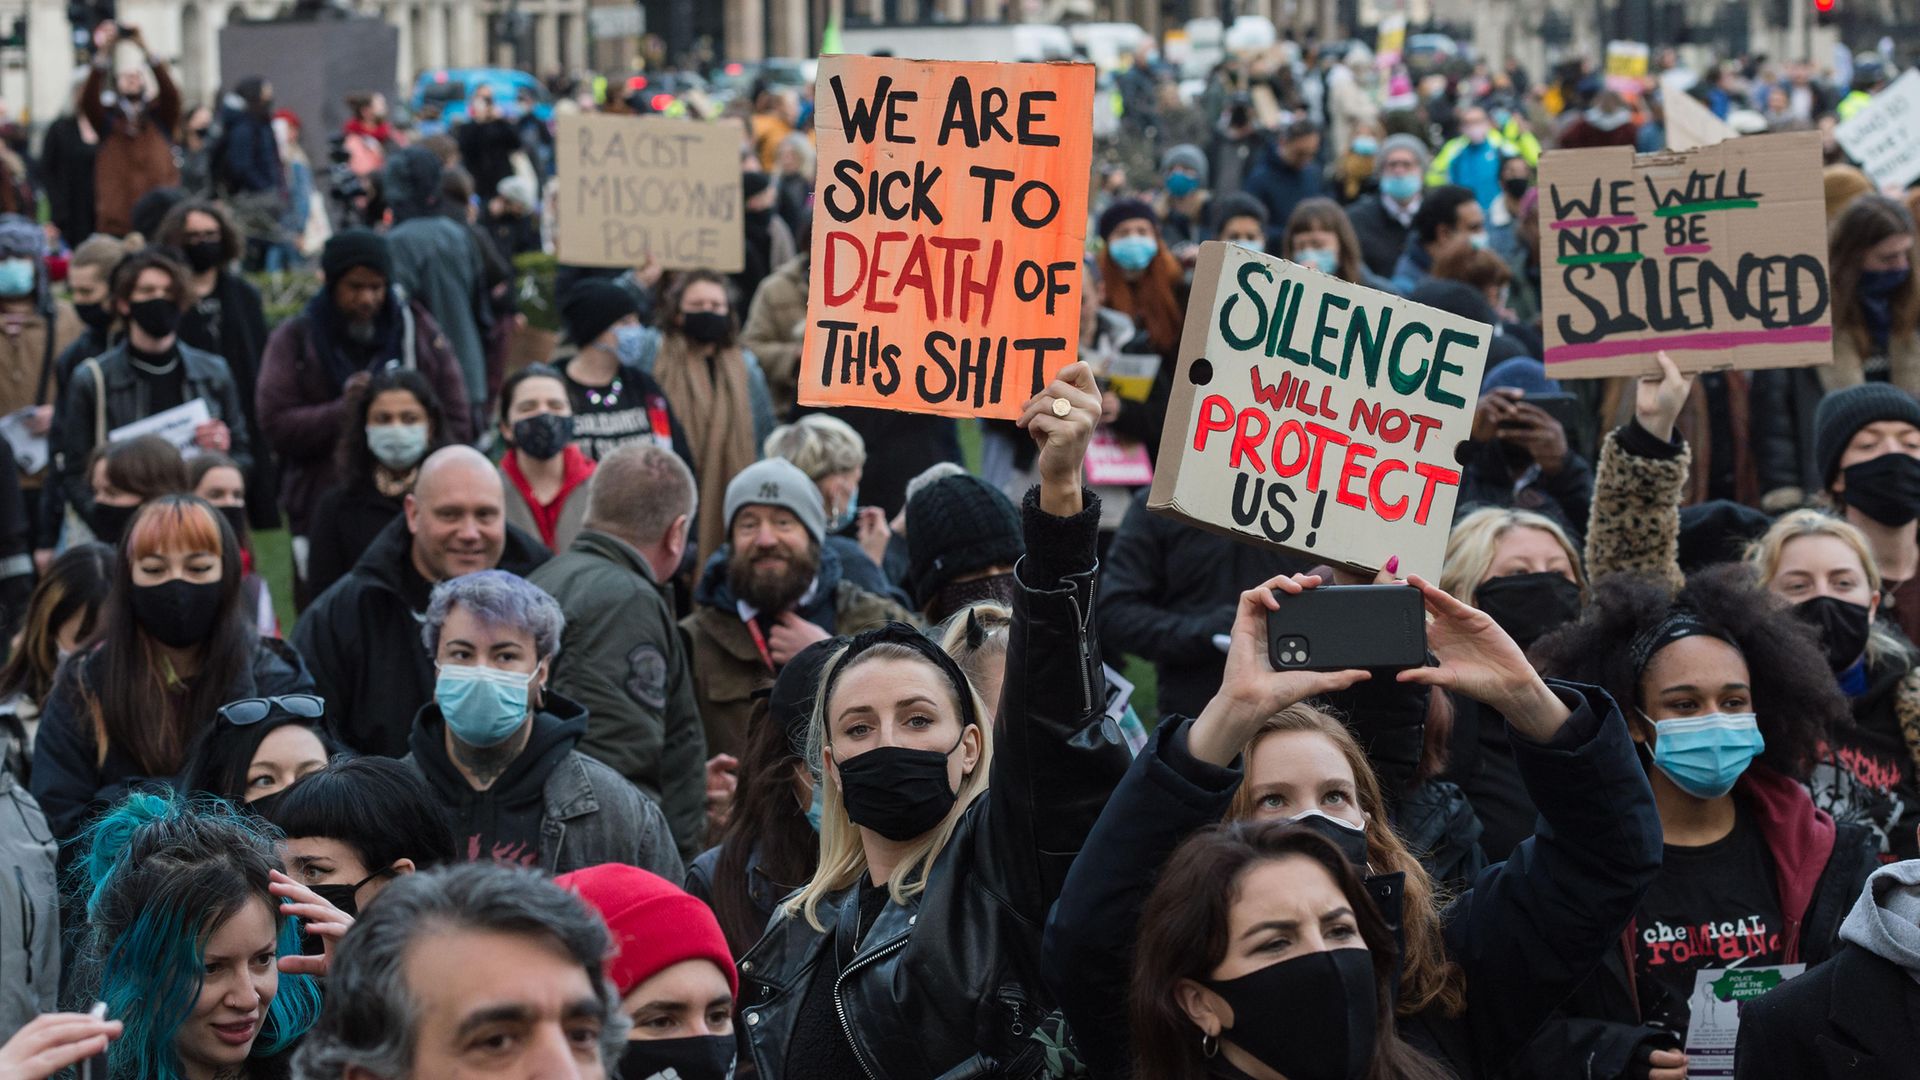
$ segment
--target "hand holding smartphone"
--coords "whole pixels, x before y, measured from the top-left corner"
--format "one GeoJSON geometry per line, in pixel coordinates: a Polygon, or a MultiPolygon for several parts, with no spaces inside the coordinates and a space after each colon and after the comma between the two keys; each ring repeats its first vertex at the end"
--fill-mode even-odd
{"type": "Polygon", "coordinates": [[[1427,651],[1422,597],[1418,590],[1403,584],[1323,586],[1292,594],[1274,591],[1280,607],[1267,615],[1269,661],[1274,670],[1326,672],[1353,669],[1396,671],[1424,665],[1427,651]]]}

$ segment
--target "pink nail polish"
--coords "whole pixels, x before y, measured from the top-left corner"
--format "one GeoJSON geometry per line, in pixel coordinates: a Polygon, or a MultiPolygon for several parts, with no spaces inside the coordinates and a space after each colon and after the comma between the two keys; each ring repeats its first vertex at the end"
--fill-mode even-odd
{"type": "Polygon", "coordinates": [[[1390,574],[1397,573],[1399,565],[1399,560],[1397,555],[1391,557],[1387,560],[1384,569],[1390,574]]]}

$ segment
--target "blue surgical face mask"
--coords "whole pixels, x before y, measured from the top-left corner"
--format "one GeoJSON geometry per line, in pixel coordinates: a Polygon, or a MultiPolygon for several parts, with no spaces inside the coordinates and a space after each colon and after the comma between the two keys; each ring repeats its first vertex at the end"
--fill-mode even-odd
{"type": "Polygon", "coordinates": [[[1654,764],[1682,790],[1699,799],[1715,799],[1727,793],[1766,746],[1754,713],[1716,713],[1701,716],[1653,721],[1656,731],[1653,753],[1654,764]]]}
{"type": "Polygon", "coordinates": [[[382,465],[396,472],[402,472],[415,466],[425,456],[429,437],[427,424],[389,424],[366,427],[366,437],[369,449],[382,465]]]}
{"type": "Polygon", "coordinates": [[[858,513],[859,508],[858,489],[849,494],[847,504],[840,512],[829,519],[826,532],[831,533],[836,533],[852,524],[858,513]]]}
{"type": "Polygon", "coordinates": [[[1378,152],[1379,142],[1371,136],[1361,135],[1353,139],[1350,147],[1351,153],[1361,156],[1373,156],[1378,152]]]}
{"type": "Polygon", "coordinates": [[[527,719],[530,675],[477,665],[440,665],[435,688],[435,700],[452,735],[461,742],[477,748],[493,747],[511,737],[527,719]]]}
{"type": "Polygon", "coordinates": [[[1150,265],[1159,249],[1158,241],[1150,236],[1132,235],[1111,240],[1108,244],[1108,253],[1116,265],[1126,272],[1138,272],[1150,265]]]}
{"type": "Polygon", "coordinates": [[[1238,238],[1229,242],[1248,251],[1264,253],[1265,248],[1263,240],[1249,238],[1238,238]]]}
{"type": "Polygon", "coordinates": [[[1165,187],[1170,195],[1177,198],[1187,196],[1197,190],[1199,186],[1199,181],[1197,177],[1189,173],[1183,172],[1172,172],[1165,178],[1165,187]]]}
{"type": "Polygon", "coordinates": [[[1468,239],[1472,247],[1477,250],[1486,250],[1490,243],[1490,236],[1486,231],[1482,230],[1468,234],[1468,239]]]}
{"type": "Polygon", "coordinates": [[[1334,250],[1322,248],[1311,248],[1296,251],[1292,261],[1325,274],[1333,274],[1337,272],[1338,254],[1334,250]]]}
{"type": "Polygon", "coordinates": [[[643,353],[646,329],[638,324],[629,324],[615,328],[616,342],[616,353],[623,364],[638,366],[643,353]]]}
{"type": "Polygon", "coordinates": [[[36,280],[35,263],[29,258],[9,258],[0,261],[0,297],[16,298],[28,295],[34,291],[36,280]]]}
{"type": "Polygon", "coordinates": [[[822,815],[824,810],[824,783],[816,779],[813,785],[813,791],[811,803],[805,812],[806,818],[810,826],[817,835],[820,831],[822,815]]]}
{"type": "Polygon", "coordinates": [[[1407,203],[1421,192],[1423,185],[1422,177],[1417,173],[1384,175],[1380,182],[1380,188],[1383,194],[1397,202],[1407,203]]]}

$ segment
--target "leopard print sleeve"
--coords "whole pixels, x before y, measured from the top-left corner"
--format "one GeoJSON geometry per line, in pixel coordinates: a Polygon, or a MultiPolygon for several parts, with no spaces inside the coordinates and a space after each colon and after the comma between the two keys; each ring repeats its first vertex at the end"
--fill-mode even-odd
{"type": "Polygon", "coordinates": [[[1666,578],[1676,590],[1685,583],[1678,562],[1679,504],[1690,470],[1690,450],[1683,447],[1678,455],[1666,459],[1638,456],[1625,450],[1618,430],[1608,433],[1601,451],[1585,551],[1586,568],[1590,581],[1611,572],[1651,573],[1666,578]]]}

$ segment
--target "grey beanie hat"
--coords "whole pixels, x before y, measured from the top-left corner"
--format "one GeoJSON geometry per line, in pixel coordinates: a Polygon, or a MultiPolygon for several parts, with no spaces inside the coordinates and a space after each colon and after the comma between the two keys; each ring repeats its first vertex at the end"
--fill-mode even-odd
{"type": "Polygon", "coordinates": [[[724,515],[729,531],[738,512],[747,505],[769,505],[786,509],[797,517],[818,545],[824,543],[826,520],[823,500],[815,484],[798,468],[783,458],[767,458],[741,470],[727,485],[724,502],[724,515]]]}
{"type": "Polygon", "coordinates": [[[1379,154],[1375,158],[1375,169],[1378,171],[1388,154],[1397,149],[1409,150],[1414,154],[1422,171],[1426,169],[1431,159],[1431,153],[1427,145],[1416,136],[1405,133],[1398,133],[1387,137],[1382,143],[1379,154]]]}
{"type": "Polygon", "coordinates": [[[1206,186],[1209,182],[1209,164],[1205,155],[1201,149],[1193,144],[1178,144],[1168,149],[1163,155],[1160,162],[1160,173],[1166,174],[1176,167],[1184,168],[1195,173],[1201,186],[1206,186]]]}

